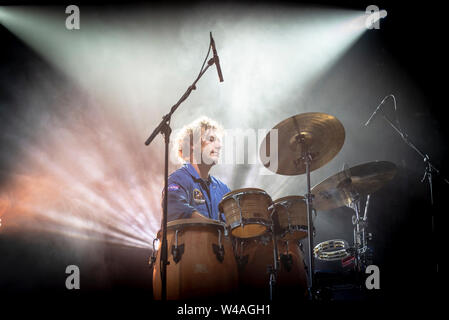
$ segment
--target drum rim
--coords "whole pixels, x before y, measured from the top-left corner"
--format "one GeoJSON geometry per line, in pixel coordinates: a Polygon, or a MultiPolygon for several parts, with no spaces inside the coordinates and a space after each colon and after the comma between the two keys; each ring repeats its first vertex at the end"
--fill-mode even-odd
{"type": "MultiPolygon", "coordinates": [[[[281,239],[285,237],[286,235],[290,233],[290,231],[295,232],[306,232],[304,233],[308,234],[308,227],[304,225],[291,225],[290,227],[282,228],[281,229],[281,236],[280,234],[281,239]]],[[[299,238],[298,240],[300,240],[299,238]]]]}
{"type": "Polygon", "coordinates": [[[285,202],[285,201],[290,199],[294,199],[298,201],[304,201],[306,200],[304,196],[298,195],[289,195],[291,196],[287,196],[280,198],[279,198],[273,201],[273,205],[280,204],[281,202],[285,202]]]}
{"type": "Polygon", "coordinates": [[[226,201],[230,199],[235,195],[242,194],[261,194],[265,195],[268,199],[270,203],[269,207],[268,208],[272,206],[273,202],[271,197],[265,190],[257,188],[241,188],[229,192],[224,195],[219,203],[218,207],[220,212],[224,213],[222,206],[224,201],[226,201]],[[244,192],[245,190],[250,192],[244,192]]]}
{"type": "Polygon", "coordinates": [[[230,196],[235,195],[240,193],[244,193],[244,191],[251,191],[247,193],[260,193],[266,195],[270,198],[270,201],[272,201],[271,197],[265,190],[257,188],[241,188],[229,192],[224,195],[221,201],[223,201],[229,198],[230,196]]]}
{"type": "MultiPolygon", "coordinates": [[[[188,218],[186,219],[178,219],[170,221],[167,224],[167,230],[171,230],[182,229],[183,227],[196,226],[210,226],[221,227],[225,229],[226,229],[226,224],[222,222],[215,220],[207,221],[203,221],[196,219],[188,218]]],[[[157,238],[159,238],[160,234],[162,231],[162,229],[159,229],[157,233],[156,232],[157,238]]]]}
{"type": "Polygon", "coordinates": [[[253,224],[262,225],[268,228],[269,226],[270,228],[271,224],[269,221],[270,220],[266,220],[259,218],[247,218],[246,220],[244,217],[242,221],[239,221],[241,220],[236,221],[229,225],[229,226],[231,229],[231,231],[238,227],[242,225],[240,222],[243,222],[243,226],[246,225],[253,224]]]}

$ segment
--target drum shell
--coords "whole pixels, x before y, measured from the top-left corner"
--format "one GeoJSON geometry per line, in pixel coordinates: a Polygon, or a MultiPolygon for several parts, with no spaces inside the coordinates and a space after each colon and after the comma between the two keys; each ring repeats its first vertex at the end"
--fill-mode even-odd
{"type": "Polygon", "coordinates": [[[289,196],[277,200],[272,203],[275,209],[275,217],[281,238],[284,240],[299,240],[308,236],[307,228],[308,224],[307,217],[307,205],[304,197],[300,196],[289,196]],[[289,207],[285,207],[282,203],[288,203],[289,207]],[[290,225],[293,230],[288,230],[290,225]]]}
{"type": "Polygon", "coordinates": [[[250,238],[264,234],[267,230],[269,225],[271,225],[271,212],[269,209],[272,203],[271,197],[264,191],[260,189],[250,188],[239,189],[225,195],[219,205],[220,212],[224,214],[227,226],[230,227],[232,235],[239,238],[250,238]],[[241,210],[241,215],[244,221],[244,226],[241,225],[240,208],[241,210]],[[237,202],[232,196],[233,194],[239,201],[239,205],[237,202]]]}
{"type": "MultiPolygon", "coordinates": [[[[222,227],[213,225],[198,225],[178,226],[178,246],[184,244],[184,252],[177,264],[173,259],[172,247],[175,243],[175,229],[168,228],[167,233],[168,252],[167,281],[167,300],[194,299],[199,299],[212,298],[231,294],[238,289],[238,275],[237,266],[233,252],[232,244],[229,238],[224,236],[222,231],[221,239],[224,250],[224,260],[220,262],[213,250],[212,244],[218,245],[218,229],[224,230],[222,227]]],[[[161,252],[160,247],[161,242],[160,240],[153,273],[153,295],[156,300],[161,300],[160,256],[161,252]]]]}
{"type": "MultiPolygon", "coordinates": [[[[273,255],[273,242],[270,235],[253,239],[239,240],[241,244],[235,245],[236,256],[239,261],[239,290],[250,295],[260,296],[263,295],[265,299],[268,293],[270,276],[268,272],[268,266],[273,266],[274,262],[273,255]]],[[[291,258],[291,264],[287,265],[281,255],[287,256],[287,243],[278,239],[278,252],[280,259],[279,269],[276,280],[276,291],[286,294],[294,293],[298,297],[304,297],[307,293],[307,274],[304,266],[303,255],[298,246],[293,241],[289,242],[288,249],[288,254],[291,258]]]]}

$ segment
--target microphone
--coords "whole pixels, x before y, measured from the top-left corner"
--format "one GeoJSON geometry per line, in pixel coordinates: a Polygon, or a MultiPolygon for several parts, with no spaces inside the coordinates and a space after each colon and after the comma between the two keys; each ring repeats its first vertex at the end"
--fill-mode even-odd
{"type": "Polygon", "coordinates": [[[388,98],[393,95],[389,94],[391,95],[386,96],[382,101],[377,107],[373,113],[364,125],[366,127],[368,126],[379,110],[382,105],[383,105],[387,98],[388,98]]]}
{"type": "Polygon", "coordinates": [[[216,68],[218,73],[219,81],[222,82],[224,81],[220,65],[219,58],[217,54],[217,53],[214,40],[212,36],[212,32],[210,32],[210,38],[213,54],[214,64],[215,62],[216,68]]]}

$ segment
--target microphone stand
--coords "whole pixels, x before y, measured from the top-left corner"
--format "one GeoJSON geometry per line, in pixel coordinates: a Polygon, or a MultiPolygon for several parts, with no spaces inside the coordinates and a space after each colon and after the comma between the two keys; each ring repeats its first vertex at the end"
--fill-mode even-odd
{"type": "Polygon", "coordinates": [[[164,201],[163,205],[162,228],[161,257],[160,265],[161,275],[161,300],[165,301],[167,296],[166,287],[166,278],[168,261],[167,244],[167,228],[168,190],[168,167],[170,135],[172,131],[170,125],[171,117],[180,105],[183,102],[188,98],[192,91],[196,89],[196,84],[199,80],[202,77],[209,67],[215,63],[215,58],[213,57],[208,62],[206,67],[200,71],[199,75],[175,105],[172,106],[169,113],[163,116],[162,120],[152,133],[145,143],[147,146],[152,142],[156,135],[160,133],[164,136],[165,146],[165,155],[164,178],[164,201]]]}
{"type": "MultiPolygon", "coordinates": [[[[403,133],[382,111],[382,116],[399,135],[406,144],[418,153],[418,155],[422,157],[424,162],[426,166],[424,175],[421,181],[422,183],[426,178],[429,184],[430,194],[431,213],[432,231],[432,235],[435,239],[436,235],[435,230],[435,212],[433,190],[433,182],[432,177],[434,173],[440,176],[440,170],[435,167],[432,163],[429,156],[423,152],[408,138],[407,134],[403,133]]],[[[441,176],[442,180],[449,185],[449,180],[443,176],[441,176]]],[[[435,271],[438,273],[438,261],[434,261],[436,270],[435,271]]],[[[436,260],[436,256],[433,252],[431,253],[435,260],[436,260]]],[[[433,245],[431,247],[435,249],[433,245]]]]}

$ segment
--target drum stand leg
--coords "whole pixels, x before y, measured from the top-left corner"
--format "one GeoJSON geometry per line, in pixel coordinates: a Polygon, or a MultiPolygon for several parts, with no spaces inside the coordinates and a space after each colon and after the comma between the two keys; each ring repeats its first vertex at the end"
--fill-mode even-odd
{"type": "Polygon", "coordinates": [[[309,298],[313,300],[314,298],[313,288],[314,282],[314,267],[313,244],[313,232],[314,230],[312,217],[313,207],[313,194],[311,193],[310,170],[310,165],[312,160],[312,156],[309,151],[306,140],[304,135],[301,134],[296,137],[297,144],[301,146],[302,152],[301,157],[296,160],[296,165],[305,164],[306,171],[307,185],[307,192],[305,195],[307,211],[308,233],[308,288],[309,298]]]}
{"type": "Polygon", "coordinates": [[[305,196],[306,200],[307,211],[308,233],[308,276],[309,280],[308,291],[310,299],[314,299],[313,291],[314,279],[314,265],[313,246],[313,242],[314,230],[312,217],[313,205],[313,194],[311,193],[310,168],[311,156],[309,152],[305,152],[303,158],[306,168],[307,184],[307,192],[305,196]]]}
{"type": "Polygon", "coordinates": [[[274,231],[274,227],[272,223],[271,227],[273,246],[273,255],[274,261],[273,265],[269,265],[267,270],[270,276],[269,277],[269,297],[270,301],[273,301],[273,297],[275,292],[277,273],[279,269],[279,265],[278,250],[276,237],[274,231]]]}
{"type": "Polygon", "coordinates": [[[352,222],[354,226],[354,241],[355,269],[359,273],[365,270],[366,264],[367,238],[365,229],[367,225],[367,215],[370,195],[368,195],[367,200],[365,206],[365,212],[363,217],[361,217],[360,212],[360,199],[358,196],[354,198],[355,200],[351,203],[351,207],[355,210],[355,214],[352,219],[352,222]]]}

